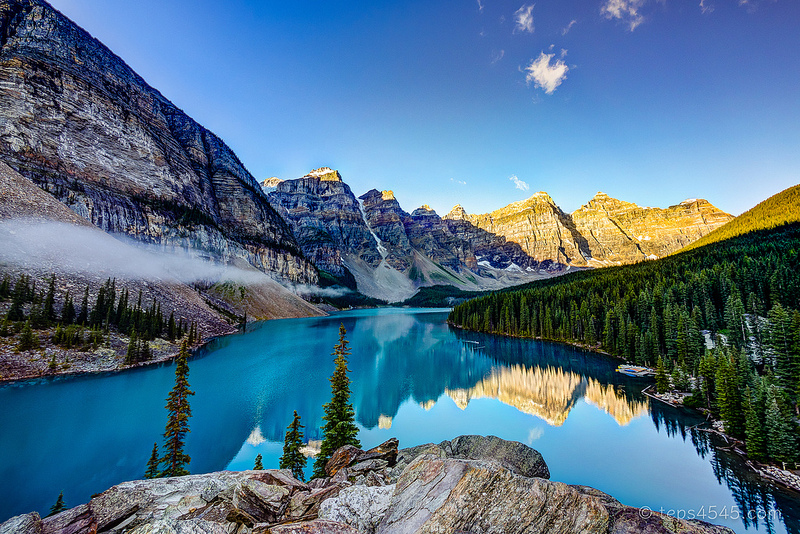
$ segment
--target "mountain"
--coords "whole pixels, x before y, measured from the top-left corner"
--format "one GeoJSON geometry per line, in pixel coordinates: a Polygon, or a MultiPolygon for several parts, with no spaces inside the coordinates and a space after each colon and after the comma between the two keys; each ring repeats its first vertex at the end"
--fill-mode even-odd
{"type": "Polygon", "coordinates": [[[261,185],[275,209],[289,222],[305,256],[311,259],[318,268],[338,279],[342,285],[351,287],[368,296],[392,302],[402,301],[413,295],[419,287],[446,284],[469,290],[499,289],[551,274],[534,261],[518,246],[463,221],[443,219],[426,205],[409,213],[403,210],[391,191],[370,190],[357,199],[337,171],[323,166],[298,179],[287,180],[267,179],[261,185]]]}
{"type": "Polygon", "coordinates": [[[343,255],[351,255],[376,268],[382,259],[376,241],[364,220],[359,203],[348,186],[342,180],[338,172],[325,167],[313,171],[298,179],[275,182],[275,188],[268,196],[271,203],[291,225],[302,251],[319,268],[337,277],[344,276],[343,255]]]}
{"type": "Polygon", "coordinates": [[[0,153],[0,159],[100,229],[172,250],[188,249],[225,262],[242,261],[281,280],[316,284],[318,271],[303,256],[289,226],[271,207],[257,182],[222,139],[194,121],[153,88],[101,43],[42,0],[5,0],[0,3],[0,153]]]}
{"type": "Polygon", "coordinates": [[[726,224],[699,239],[686,248],[686,250],[697,248],[759,230],[766,230],[793,223],[800,222],[800,185],[795,185],[763,201],[751,209],[735,218],[726,224]]]}
{"type": "Polygon", "coordinates": [[[525,252],[538,261],[551,261],[567,265],[597,267],[608,265],[623,264],[666,256],[730,221],[732,217],[702,199],[691,199],[667,208],[644,208],[632,203],[621,201],[599,192],[587,204],[570,214],[563,212],[546,192],[538,192],[525,201],[516,202],[487,214],[474,215],[459,213],[457,217],[489,232],[519,244],[525,252]]]}
{"type": "Polygon", "coordinates": [[[547,193],[541,192],[488,214],[470,215],[458,204],[442,218],[426,204],[409,213],[403,210],[392,191],[373,189],[356,198],[337,170],[323,167],[294,180],[267,179],[260,185],[274,207],[291,225],[303,252],[318,268],[368,296],[393,302],[407,299],[421,287],[444,285],[467,291],[498,289],[562,273],[573,267],[592,267],[629,263],[666,256],[728,221],[731,217],[704,200],[689,200],[668,208],[645,208],[598,193],[592,200],[571,214],[563,212],[547,193]]]}

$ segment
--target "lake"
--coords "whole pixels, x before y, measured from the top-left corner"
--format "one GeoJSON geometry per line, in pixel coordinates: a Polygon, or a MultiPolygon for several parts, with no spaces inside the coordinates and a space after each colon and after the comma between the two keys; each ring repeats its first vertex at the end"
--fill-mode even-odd
{"type": "MultiPolygon", "coordinates": [[[[596,487],[629,505],[697,517],[744,532],[800,532],[800,503],[796,497],[765,486],[735,456],[715,449],[712,436],[696,427],[705,421],[696,414],[651,401],[640,392],[650,382],[616,373],[617,360],[566,345],[477,334],[452,328],[445,323],[448,310],[380,309],[345,312],[329,317],[270,321],[249,326],[248,332],[217,339],[190,361],[189,381],[194,392],[187,448],[191,473],[250,469],[261,452],[265,468],[277,468],[286,429],[297,409],[307,439],[319,439],[323,404],[330,399],[329,378],[334,368],[332,350],[343,322],[352,351],[349,361],[352,395],[362,444],[366,449],[396,436],[402,448],[450,439],[462,434],[494,435],[530,445],[543,453],[553,480],[596,487]]],[[[75,506],[118,482],[142,477],[154,442],[161,444],[166,417],[165,400],[174,380],[174,364],[165,364],[112,374],[27,381],[0,386],[0,520],[33,510],[46,513],[62,489],[68,506],[75,506]]]]}

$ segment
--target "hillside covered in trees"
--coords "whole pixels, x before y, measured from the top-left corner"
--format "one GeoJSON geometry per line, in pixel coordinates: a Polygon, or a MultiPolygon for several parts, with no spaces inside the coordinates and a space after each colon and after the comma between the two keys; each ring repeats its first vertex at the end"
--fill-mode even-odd
{"type": "Polygon", "coordinates": [[[736,218],[687,246],[681,251],[686,251],[749,233],[754,231],[775,228],[800,221],[800,185],[796,185],[772,196],[736,218]]]}
{"type": "MultiPolygon", "coordinates": [[[[693,392],[686,405],[706,408],[723,421],[727,433],[747,440],[748,453],[752,458],[791,462],[798,461],[797,425],[794,421],[800,390],[800,223],[752,232],[655,261],[588,271],[529,284],[518,290],[495,293],[466,302],[454,308],[449,319],[455,325],[477,331],[574,343],[615,355],[634,363],[656,366],[661,370],[660,389],[671,388],[693,392]]],[[[783,210],[782,204],[771,202],[762,212],[783,210]]]]}

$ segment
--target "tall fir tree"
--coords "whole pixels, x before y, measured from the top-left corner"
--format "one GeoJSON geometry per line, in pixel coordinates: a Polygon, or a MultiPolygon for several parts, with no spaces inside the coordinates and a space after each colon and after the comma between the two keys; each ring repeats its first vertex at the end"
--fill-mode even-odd
{"type": "Polygon", "coordinates": [[[189,371],[188,360],[189,354],[187,346],[184,341],[176,360],[175,383],[167,399],[168,420],[166,426],[164,435],[165,441],[164,447],[165,453],[160,462],[166,466],[161,475],[168,477],[181,476],[189,474],[187,467],[191,459],[189,455],[184,452],[185,438],[189,430],[189,419],[191,415],[191,410],[188,397],[195,394],[189,388],[188,375],[189,371]]]}
{"type": "Polygon", "coordinates": [[[89,311],[88,312],[89,303],[88,305],[89,293],[89,289],[87,284],[84,294],[81,305],[81,309],[76,319],[77,324],[85,325],[87,323],[89,311]]]}
{"type": "Polygon", "coordinates": [[[61,491],[56,501],[53,506],[51,506],[49,513],[46,517],[49,517],[59,513],[67,509],[67,507],[63,498],[63,491],[61,491]]]}
{"type": "Polygon", "coordinates": [[[161,474],[159,470],[160,461],[158,455],[158,448],[157,443],[154,443],[150,458],[149,458],[144,476],[145,480],[146,479],[158,478],[161,474]]]}
{"type": "Polygon", "coordinates": [[[765,424],[768,438],[767,443],[767,452],[772,459],[778,462],[793,462],[797,456],[797,441],[793,432],[791,419],[781,405],[780,393],[776,387],[772,386],[767,390],[766,402],[765,424]]]}
{"type": "Polygon", "coordinates": [[[669,391],[670,387],[669,378],[666,371],[664,363],[662,357],[658,356],[657,365],[655,377],[656,387],[658,393],[664,393],[669,391]]]}
{"type": "Polygon", "coordinates": [[[253,470],[262,470],[264,469],[262,459],[262,454],[259,453],[256,457],[255,460],[253,470]]]}
{"type": "Polygon", "coordinates": [[[325,465],[335,450],[347,444],[360,448],[360,442],[357,437],[358,429],[355,423],[355,412],[349,399],[350,395],[350,380],[348,376],[347,357],[350,353],[348,349],[348,342],[345,338],[346,330],[342,323],[339,330],[339,341],[335,346],[333,354],[335,366],[334,372],[330,379],[332,392],[332,400],[323,406],[325,414],[323,418],[326,422],[323,428],[323,440],[313,468],[313,478],[325,477],[325,465]]]}
{"type": "Polygon", "coordinates": [[[303,433],[301,429],[305,427],[300,424],[300,417],[295,409],[292,422],[287,428],[283,450],[283,454],[280,460],[279,468],[283,469],[286,468],[291,470],[297,480],[305,481],[303,470],[307,464],[307,459],[301,451],[303,444],[303,433]]]}
{"type": "Polygon", "coordinates": [[[745,390],[744,401],[746,432],[746,449],[748,457],[754,460],[759,461],[763,460],[767,454],[766,447],[766,435],[764,425],[764,407],[763,388],[759,385],[755,391],[751,391],[749,387],[745,390]]]}
{"type": "Polygon", "coordinates": [[[55,320],[55,276],[53,275],[50,280],[47,293],[43,305],[42,313],[44,321],[50,322],[55,320]]]}

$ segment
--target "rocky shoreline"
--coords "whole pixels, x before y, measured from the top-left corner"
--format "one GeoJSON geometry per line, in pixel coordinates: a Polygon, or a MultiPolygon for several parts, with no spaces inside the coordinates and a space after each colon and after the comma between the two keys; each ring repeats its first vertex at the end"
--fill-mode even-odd
{"type": "MultiPolygon", "coordinates": [[[[132,364],[125,364],[125,358],[129,337],[113,332],[105,335],[108,341],[103,345],[91,350],[65,349],[49,342],[45,343],[40,338],[51,339],[54,327],[36,332],[44,346],[39,348],[19,352],[15,351],[15,341],[14,337],[0,338],[0,384],[20,381],[59,377],[109,373],[155,365],[171,361],[176,357],[181,345],[160,339],[149,342],[154,356],[149,360],[132,364]],[[55,369],[51,365],[54,355],[56,359],[55,369]]],[[[194,345],[189,349],[194,353],[201,349],[215,338],[211,338],[194,345]]]]}
{"type": "Polygon", "coordinates": [[[119,484],[92,498],[90,502],[43,519],[35,512],[17,516],[0,525],[0,534],[83,534],[106,532],[137,534],[187,533],[228,534],[356,533],[371,534],[430,532],[510,533],[536,533],[541,532],[621,534],[644,532],[655,534],[683,533],[706,534],[730,534],[732,529],[694,520],[683,520],[656,512],[626,506],[607,494],[586,486],[569,485],[549,480],[549,468],[540,454],[529,446],[491,436],[460,436],[452,440],[399,450],[396,438],[367,451],[348,446],[338,449],[326,466],[327,477],[306,483],[293,478],[288,470],[222,472],[171,478],[133,481],[119,484]]]}

